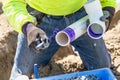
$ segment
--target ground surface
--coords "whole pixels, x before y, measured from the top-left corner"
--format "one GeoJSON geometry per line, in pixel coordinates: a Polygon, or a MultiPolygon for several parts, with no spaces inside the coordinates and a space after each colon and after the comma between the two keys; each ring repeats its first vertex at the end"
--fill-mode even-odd
{"type": "MultiPolygon", "coordinates": [[[[17,38],[17,34],[11,27],[8,23],[6,19],[4,14],[2,14],[1,4],[0,2],[0,80],[8,80],[13,63],[14,56],[16,48],[17,38]]],[[[74,54],[73,53],[70,46],[66,47],[61,47],[60,49],[52,59],[48,65],[46,67],[42,68],[39,69],[40,73],[43,73],[39,76],[48,76],[60,74],[65,73],[75,72],[78,71],[83,71],[84,69],[84,65],[83,67],[82,62],[80,58],[74,54]]],[[[120,10],[116,15],[111,26],[115,26],[115,28],[111,30],[109,30],[106,34],[105,32],[104,39],[107,46],[107,48],[111,54],[112,60],[112,67],[111,69],[117,78],[119,80],[120,80],[120,22],[118,22],[118,19],[120,19],[120,10]]],[[[1,2],[1,0],[0,1],[1,2]]]]}

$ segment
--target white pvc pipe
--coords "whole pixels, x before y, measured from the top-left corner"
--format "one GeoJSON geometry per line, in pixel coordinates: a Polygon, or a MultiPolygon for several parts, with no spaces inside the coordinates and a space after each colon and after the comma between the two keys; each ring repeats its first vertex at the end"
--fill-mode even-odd
{"type": "Polygon", "coordinates": [[[89,0],[84,6],[85,9],[89,17],[90,23],[90,24],[87,29],[87,32],[90,37],[94,39],[98,39],[101,38],[106,30],[105,22],[104,22],[99,19],[103,16],[102,7],[100,3],[100,0],[89,0]]]}
{"type": "Polygon", "coordinates": [[[86,16],[81,19],[72,24],[63,30],[58,32],[55,37],[57,43],[61,46],[65,46],[69,45],[69,43],[73,41],[79,37],[86,32],[87,28],[87,24],[88,16],[86,16]]]}
{"type": "Polygon", "coordinates": [[[116,0],[118,6],[120,9],[120,0],[116,0]]]}

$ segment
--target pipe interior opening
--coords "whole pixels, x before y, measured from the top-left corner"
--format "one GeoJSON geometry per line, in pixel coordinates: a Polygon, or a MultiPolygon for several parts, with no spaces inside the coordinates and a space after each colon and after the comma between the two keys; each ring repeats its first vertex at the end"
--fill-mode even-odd
{"type": "Polygon", "coordinates": [[[69,43],[70,40],[69,39],[67,33],[63,32],[59,32],[56,37],[58,44],[65,46],[69,43]]]}
{"type": "Polygon", "coordinates": [[[93,24],[92,23],[89,27],[88,25],[88,30],[87,30],[89,35],[93,38],[98,38],[102,36],[104,31],[102,26],[100,24],[96,23],[93,24]]]}

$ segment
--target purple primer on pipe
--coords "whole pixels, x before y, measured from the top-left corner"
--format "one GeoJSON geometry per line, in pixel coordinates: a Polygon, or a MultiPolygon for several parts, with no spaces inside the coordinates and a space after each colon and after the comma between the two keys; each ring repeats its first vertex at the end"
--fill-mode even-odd
{"type": "Polygon", "coordinates": [[[101,33],[102,34],[97,34],[92,31],[91,27],[89,27],[88,30],[90,35],[95,38],[99,37],[103,34],[101,33]]]}
{"type": "Polygon", "coordinates": [[[63,31],[67,33],[70,39],[70,43],[71,42],[75,39],[75,33],[73,29],[69,28],[65,28],[63,31]]]}

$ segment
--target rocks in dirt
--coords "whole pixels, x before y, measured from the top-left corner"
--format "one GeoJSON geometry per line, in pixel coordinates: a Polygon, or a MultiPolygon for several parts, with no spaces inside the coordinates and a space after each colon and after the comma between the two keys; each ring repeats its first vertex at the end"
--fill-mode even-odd
{"type": "Polygon", "coordinates": [[[56,61],[51,61],[48,65],[44,67],[40,66],[39,71],[39,73],[40,77],[51,76],[52,75],[63,74],[64,73],[61,67],[61,64],[58,64],[54,62],[56,61]]]}
{"type": "Polygon", "coordinates": [[[4,37],[0,39],[0,58],[2,58],[6,56],[11,55],[11,54],[14,55],[15,53],[17,40],[17,33],[13,31],[14,32],[10,32],[6,33],[6,37],[5,35],[4,37]],[[12,54],[12,53],[13,53],[14,54],[12,54]]]}
{"type": "Polygon", "coordinates": [[[80,71],[84,69],[84,65],[83,67],[82,62],[79,57],[80,56],[70,55],[69,56],[62,58],[64,59],[58,60],[56,61],[52,59],[48,65],[44,67],[40,67],[39,70],[40,77],[41,76],[43,77],[48,76],[60,74],[63,74],[73,72],[80,71]]]}
{"type": "Polygon", "coordinates": [[[119,76],[120,76],[120,65],[119,65],[116,71],[116,75],[119,76]]]}
{"type": "MultiPolygon", "coordinates": [[[[13,31],[12,27],[8,24],[7,20],[4,14],[0,14],[0,80],[8,80],[9,78],[13,63],[15,53],[16,49],[17,41],[17,32],[13,31]]],[[[1,0],[0,1],[1,3],[1,0]]]]}
{"type": "Polygon", "coordinates": [[[114,74],[118,80],[120,80],[120,76],[119,78],[120,74],[120,71],[119,73],[120,67],[119,69],[120,63],[120,36],[119,32],[120,34],[120,29],[119,28],[120,24],[118,24],[115,28],[110,31],[106,32],[104,39],[108,50],[110,52],[112,59],[112,68],[111,69],[114,74]],[[116,35],[117,34],[119,35],[116,35]]]}
{"type": "Polygon", "coordinates": [[[14,58],[15,51],[16,49],[17,37],[17,33],[13,31],[14,32],[9,32],[5,34],[7,35],[1,38],[1,35],[0,38],[0,80],[8,80],[12,67],[14,58]]]}
{"type": "Polygon", "coordinates": [[[114,66],[117,67],[120,65],[119,61],[120,63],[120,56],[116,57],[113,59],[114,66]]]}

